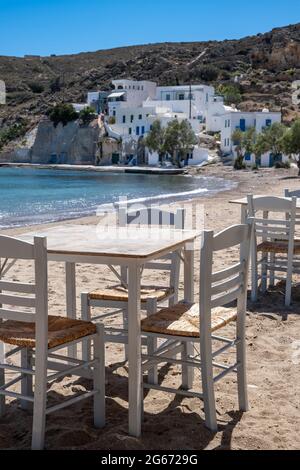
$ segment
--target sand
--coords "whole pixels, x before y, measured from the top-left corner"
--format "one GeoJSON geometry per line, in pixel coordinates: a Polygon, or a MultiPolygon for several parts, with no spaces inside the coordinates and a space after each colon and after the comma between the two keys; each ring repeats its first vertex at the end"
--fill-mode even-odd
{"type": "MultiPolygon", "coordinates": [[[[107,426],[101,430],[94,429],[92,422],[92,401],[86,401],[51,415],[47,420],[46,449],[96,449],[100,450],[153,449],[177,450],[224,449],[298,449],[300,445],[300,373],[300,293],[295,289],[295,301],[290,309],[284,308],[284,297],[279,288],[260,298],[256,304],[248,303],[247,331],[248,373],[250,410],[246,414],[238,411],[236,387],[236,377],[230,375],[217,384],[216,393],[219,430],[215,435],[204,427],[203,403],[199,400],[166,394],[155,391],[145,392],[145,411],[142,436],[139,440],[127,435],[127,364],[123,362],[123,347],[116,345],[106,345],[107,381],[107,426]]],[[[212,165],[200,171],[205,175],[221,176],[238,182],[236,188],[208,198],[198,199],[197,204],[204,204],[206,228],[220,230],[240,220],[240,207],[229,204],[230,199],[238,198],[249,193],[282,195],[285,188],[295,189],[300,187],[296,169],[284,170],[261,170],[255,173],[250,171],[235,172],[230,168],[219,165],[212,165]]],[[[26,449],[30,447],[32,414],[18,408],[14,400],[7,399],[7,412],[0,420],[0,449],[26,449]]],[[[106,267],[78,266],[77,271],[78,315],[80,311],[80,292],[88,290],[114,282],[111,272],[106,267]]],[[[64,265],[51,263],[49,267],[50,299],[50,314],[65,315],[64,284],[64,265]]],[[[58,400],[90,387],[89,381],[72,377],[54,383],[49,394],[50,400],[58,400]]],[[[180,369],[175,366],[163,369],[161,379],[166,386],[180,386],[180,369]]],[[[15,276],[21,279],[30,279],[30,266],[18,265],[15,269],[15,276]]],[[[76,220],[71,223],[98,223],[95,217],[76,220]]],[[[16,234],[28,231],[28,227],[4,232],[8,234],[16,234]]],[[[164,281],[151,273],[148,280],[164,281]]],[[[222,265],[227,261],[221,258],[217,264],[222,265]]],[[[236,253],[232,252],[226,259],[234,258],[236,253]]],[[[199,276],[196,269],[195,280],[197,284],[199,276]]],[[[200,255],[196,252],[196,267],[200,255]]],[[[229,326],[227,331],[232,332],[233,327],[229,326]]],[[[182,292],[183,283],[181,279],[180,288],[182,292]]]]}

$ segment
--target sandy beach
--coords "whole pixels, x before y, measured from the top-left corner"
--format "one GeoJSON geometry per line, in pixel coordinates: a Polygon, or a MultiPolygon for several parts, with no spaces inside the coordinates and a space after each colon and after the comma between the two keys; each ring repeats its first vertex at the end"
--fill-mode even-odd
{"type": "MultiPolygon", "coordinates": [[[[47,419],[46,436],[46,449],[97,449],[102,450],[157,449],[234,449],[298,449],[300,445],[300,345],[300,289],[295,288],[293,305],[290,309],[284,308],[284,297],[279,286],[273,292],[269,292],[254,305],[249,299],[247,323],[248,376],[250,411],[243,414],[238,411],[236,387],[236,378],[230,375],[216,385],[216,390],[219,431],[214,435],[204,427],[203,403],[197,399],[177,397],[155,391],[145,392],[145,411],[142,436],[139,440],[127,435],[127,364],[123,362],[123,347],[116,345],[106,345],[107,381],[107,426],[99,431],[92,426],[92,401],[83,402],[52,415],[47,419]],[[298,362],[294,348],[297,341],[299,347],[298,362]]],[[[237,182],[236,188],[210,197],[197,200],[197,204],[204,204],[205,216],[205,227],[217,231],[240,221],[240,207],[229,203],[230,200],[239,198],[250,193],[259,194],[270,194],[282,196],[285,188],[300,189],[296,169],[283,170],[267,169],[256,172],[248,171],[234,172],[232,168],[219,165],[211,165],[201,170],[201,175],[222,177],[237,182]]],[[[30,449],[32,415],[18,408],[14,400],[7,399],[7,413],[0,420],[0,449],[30,449]]],[[[77,313],[80,314],[80,293],[116,282],[108,268],[83,265],[77,267],[77,313]]],[[[64,268],[62,264],[49,263],[49,290],[50,314],[65,315],[64,268]]],[[[88,381],[69,377],[52,385],[49,398],[59,400],[89,386],[88,381]]],[[[162,369],[168,375],[163,379],[166,386],[180,386],[180,369],[175,366],[162,369]]],[[[18,279],[30,278],[31,273],[30,266],[19,263],[14,269],[14,274],[18,279]]],[[[63,223],[97,224],[96,216],[63,223]]],[[[25,227],[1,232],[16,235],[30,230],[25,227]]],[[[199,251],[196,255],[195,284],[199,282],[199,251]]],[[[158,279],[157,274],[150,274],[146,280],[163,283],[164,278],[158,279]]],[[[182,279],[180,285],[181,293],[183,285],[182,279]]],[[[227,260],[219,260],[220,265],[227,260]]]]}

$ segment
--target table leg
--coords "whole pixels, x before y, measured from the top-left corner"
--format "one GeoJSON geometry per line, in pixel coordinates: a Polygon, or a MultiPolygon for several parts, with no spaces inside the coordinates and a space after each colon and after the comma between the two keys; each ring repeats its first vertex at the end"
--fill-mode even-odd
{"type": "Polygon", "coordinates": [[[140,307],[140,287],[141,278],[139,265],[133,264],[128,267],[128,350],[129,372],[129,434],[138,438],[141,434],[142,406],[143,397],[142,392],[141,352],[141,346],[140,307]]]}
{"type": "MultiPolygon", "coordinates": [[[[76,274],[75,263],[71,263],[67,262],[65,265],[66,281],[66,307],[67,317],[72,319],[76,319],[76,274]]],[[[70,357],[77,357],[77,345],[73,345],[68,347],[68,353],[70,357]]]]}
{"type": "Polygon", "coordinates": [[[241,222],[242,224],[246,224],[247,222],[248,213],[247,210],[247,206],[242,205],[241,208],[241,222]]]}
{"type": "MultiPolygon", "coordinates": [[[[185,301],[192,303],[194,302],[194,254],[195,256],[194,247],[194,243],[189,243],[188,246],[185,246],[184,255],[184,297],[185,301]]],[[[191,389],[193,386],[194,375],[194,371],[193,367],[189,367],[183,364],[182,369],[182,387],[186,389],[191,389]]],[[[189,355],[193,355],[194,351],[194,347],[193,343],[186,341],[182,343],[183,349],[182,359],[187,360],[189,355]]]]}

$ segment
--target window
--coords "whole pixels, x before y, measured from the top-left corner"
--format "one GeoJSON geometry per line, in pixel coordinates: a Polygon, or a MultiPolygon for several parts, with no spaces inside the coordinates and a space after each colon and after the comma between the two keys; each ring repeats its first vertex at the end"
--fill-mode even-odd
{"type": "Polygon", "coordinates": [[[132,130],[131,126],[128,130],[130,136],[131,134],[132,136],[132,130]]]}
{"type": "Polygon", "coordinates": [[[141,129],[141,134],[144,135],[145,133],[145,128],[143,125],[141,129]]]}
{"type": "Polygon", "coordinates": [[[246,129],[246,120],[244,119],[240,119],[240,128],[242,132],[243,130],[243,133],[246,129]]]}
{"type": "Polygon", "coordinates": [[[138,125],[136,128],[136,135],[138,136],[140,133],[140,128],[138,125]]]}
{"type": "Polygon", "coordinates": [[[123,115],[122,122],[125,123],[126,123],[126,117],[127,116],[123,115]]]}
{"type": "Polygon", "coordinates": [[[170,94],[167,94],[166,96],[166,100],[169,101],[170,101],[171,97],[170,94]]]}
{"type": "Polygon", "coordinates": [[[115,118],[116,114],[116,110],[113,110],[113,115],[115,118]]]}
{"type": "Polygon", "coordinates": [[[135,90],[135,86],[133,85],[132,89],[133,87],[133,90],[135,90]]]}
{"type": "Polygon", "coordinates": [[[141,86],[141,90],[143,91],[144,90],[144,86],[141,86]]]}
{"type": "Polygon", "coordinates": [[[132,123],[134,119],[134,115],[131,115],[130,119],[131,123],[132,123]]]}
{"type": "Polygon", "coordinates": [[[185,98],[184,94],[179,94],[179,100],[184,100],[185,98]]]}
{"type": "Polygon", "coordinates": [[[266,127],[270,127],[272,124],[272,120],[270,119],[266,119],[266,127]]]}
{"type": "Polygon", "coordinates": [[[228,121],[228,127],[230,127],[231,123],[230,118],[228,121]]]}
{"type": "Polygon", "coordinates": [[[153,125],[150,125],[150,131],[152,131],[153,127],[153,125]]]}
{"type": "Polygon", "coordinates": [[[139,116],[139,120],[142,120],[143,117],[141,113],[139,116]]]}
{"type": "Polygon", "coordinates": [[[227,139],[225,139],[224,141],[224,145],[226,148],[227,144],[227,139]]]}
{"type": "Polygon", "coordinates": [[[225,128],[227,128],[227,118],[225,121],[225,128]]]}

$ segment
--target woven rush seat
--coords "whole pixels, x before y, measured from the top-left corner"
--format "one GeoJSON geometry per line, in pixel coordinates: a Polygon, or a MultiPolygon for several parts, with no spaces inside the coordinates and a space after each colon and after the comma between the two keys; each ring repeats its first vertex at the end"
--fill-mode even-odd
{"type": "MultiPolygon", "coordinates": [[[[89,293],[89,298],[95,300],[104,300],[121,301],[128,302],[128,290],[124,287],[120,285],[116,286],[110,287],[103,289],[98,289],[94,291],[89,293]]],[[[174,290],[169,287],[141,286],[141,301],[145,302],[150,299],[154,298],[158,301],[162,301],[174,293],[174,290]]]]}
{"type": "MultiPolygon", "coordinates": [[[[48,316],[48,347],[49,349],[84,337],[88,335],[95,334],[97,330],[95,325],[91,322],[71,319],[64,317],[52,316],[48,316]]],[[[35,324],[31,323],[9,320],[0,323],[0,340],[5,343],[17,346],[29,348],[35,348],[35,324]]]]}
{"type": "MultiPolygon", "coordinates": [[[[287,254],[288,252],[288,242],[282,241],[266,241],[258,245],[257,250],[257,251],[261,252],[278,253],[287,254]]],[[[296,240],[295,239],[294,251],[294,255],[299,255],[300,253],[300,241],[296,240]]]]}
{"type": "MultiPolygon", "coordinates": [[[[142,331],[146,332],[159,333],[179,336],[199,338],[200,334],[199,321],[199,308],[198,304],[193,304],[181,303],[169,308],[165,308],[154,314],[142,320],[141,325],[142,331]]],[[[219,307],[212,310],[211,323],[211,331],[213,332],[225,326],[231,322],[236,321],[237,317],[236,310],[222,307],[219,307]]]]}

